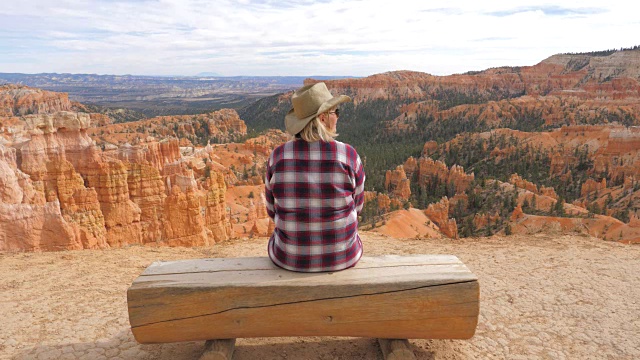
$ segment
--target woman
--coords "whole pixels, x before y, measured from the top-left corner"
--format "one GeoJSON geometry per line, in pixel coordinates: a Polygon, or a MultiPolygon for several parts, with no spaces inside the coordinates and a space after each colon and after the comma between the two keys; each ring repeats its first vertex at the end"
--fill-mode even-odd
{"type": "Polygon", "coordinates": [[[271,153],[267,165],[265,184],[267,211],[276,224],[268,245],[269,256],[276,265],[288,270],[306,272],[336,271],[354,266],[363,254],[362,244],[357,231],[358,222],[357,216],[363,208],[365,174],[360,158],[352,146],[335,140],[339,112],[338,105],[351,100],[347,95],[333,97],[323,82],[303,87],[293,93],[292,100],[293,107],[285,117],[285,130],[296,138],[279,146],[271,153]]]}

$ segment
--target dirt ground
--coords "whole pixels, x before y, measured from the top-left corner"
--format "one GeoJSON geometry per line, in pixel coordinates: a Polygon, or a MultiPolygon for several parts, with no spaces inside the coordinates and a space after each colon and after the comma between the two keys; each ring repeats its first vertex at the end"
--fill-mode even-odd
{"type": "MultiPolygon", "coordinates": [[[[481,290],[481,311],[476,335],[471,340],[409,340],[417,359],[640,359],[640,246],[619,244],[581,236],[541,235],[482,238],[457,240],[445,239],[395,239],[364,232],[365,255],[435,253],[456,255],[478,276],[481,290]]],[[[97,251],[92,250],[39,253],[0,254],[0,359],[197,359],[205,342],[141,345],[136,343],[129,329],[125,292],[134,279],[153,261],[213,257],[264,256],[266,248],[266,238],[231,241],[208,248],[165,248],[134,246],[121,249],[97,251]]],[[[362,338],[307,337],[303,338],[274,338],[238,339],[234,359],[383,359],[375,339],[362,338]]]]}

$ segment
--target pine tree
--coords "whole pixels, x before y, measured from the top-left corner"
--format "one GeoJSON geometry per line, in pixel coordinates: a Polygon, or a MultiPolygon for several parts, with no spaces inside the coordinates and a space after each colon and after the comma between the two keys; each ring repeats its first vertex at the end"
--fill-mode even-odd
{"type": "Polygon", "coordinates": [[[510,225],[511,224],[507,224],[505,227],[505,235],[510,236],[508,235],[512,235],[512,229],[510,225]]]}

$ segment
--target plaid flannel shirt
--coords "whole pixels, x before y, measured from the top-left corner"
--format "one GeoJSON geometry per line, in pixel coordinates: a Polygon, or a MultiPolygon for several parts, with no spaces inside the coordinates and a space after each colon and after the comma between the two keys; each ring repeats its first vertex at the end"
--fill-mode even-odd
{"type": "Polygon", "coordinates": [[[365,172],[359,156],[352,146],[338,141],[326,142],[320,141],[309,143],[300,138],[281,145],[274,150],[268,160],[265,181],[265,192],[267,212],[274,221],[275,229],[269,241],[268,248],[269,257],[277,265],[285,269],[296,271],[313,272],[341,270],[356,265],[362,254],[362,243],[357,231],[358,222],[357,216],[363,208],[365,172]]]}

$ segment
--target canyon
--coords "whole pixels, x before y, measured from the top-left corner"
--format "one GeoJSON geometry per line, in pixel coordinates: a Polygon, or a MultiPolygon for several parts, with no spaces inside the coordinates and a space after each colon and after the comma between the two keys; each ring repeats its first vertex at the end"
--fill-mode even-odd
{"type": "MultiPolygon", "coordinates": [[[[362,79],[342,79],[328,82],[333,91],[351,96],[354,103],[341,105],[341,139],[354,145],[365,160],[369,189],[400,201],[405,208],[418,208],[436,218],[457,220],[458,232],[466,236],[502,233],[545,231],[543,226],[518,226],[526,219],[542,224],[555,223],[554,228],[586,233],[609,240],[639,242],[635,228],[640,211],[638,199],[638,151],[637,134],[640,123],[640,51],[636,48],[577,54],[556,54],[533,66],[496,68],[447,76],[438,76],[412,71],[397,71],[370,76],[362,79]],[[525,190],[535,195],[538,204],[532,209],[530,195],[523,197],[520,193],[525,190]],[[495,197],[485,187],[487,181],[497,184],[495,197]],[[605,221],[607,225],[596,225],[594,220],[605,221]],[[433,214],[435,208],[449,214],[433,214]],[[522,212],[523,216],[510,216],[515,211],[522,212]],[[470,195],[481,200],[465,201],[470,195]]],[[[246,117],[249,127],[272,123],[288,109],[287,94],[260,104],[261,108],[270,107],[263,115],[275,114],[269,121],[253,121],[251,116],[246,117]]],[[[396,215],[383,218],[373,215],[375,227],[386,232],[387,220],[396,215]]],[[[407,226],[413,229],[397,233],[413,237],[418,226],[407,226]]],[[[406,222],[412,225],[414,216],[407,216],[406,222]]],[[[241,115],[255,115],[250,111],[241,111],[241,115]]],[[[369,213],[380,214],[383,210],[377,209],[369,213]]],[[[307,79],[305,85],[319,80],[307,79]]],[[[427,229],[421,235],[429,237],[427,229]]]]}
{"type": "MultiPolygon", "coordinates": [[[[360,79],[339,79],[326,81],[332,92],[350,95],[354,101],[341,107],[340,140],[354,144],[364,160],[368,184],[361,228],[401,238],[458,238],[493,234],[578,233],[626,243],[640,243],[640,50],[598,54],[559,54],[530,67],[508,67],[442,77],[407,71],[379,74],[360,79]]],[[[70,249],[102,249],[134,245],[203,247],[231,239],[270,235],[274,225],[265,212],[263,176],[265,163],[272,149],[289,139],[282,131],[282,118],[290,107],[291,92],[265,97],[241,109],[226,108],[191,114],[166,114],[129,121],[116,115],[128,109],[102,111],[70,99],[70,94],[21,85],[0,85],[0,251],[50,251],[70,249]]],[[[305,79],[307,85],[319,79],[305,79]]]]}

